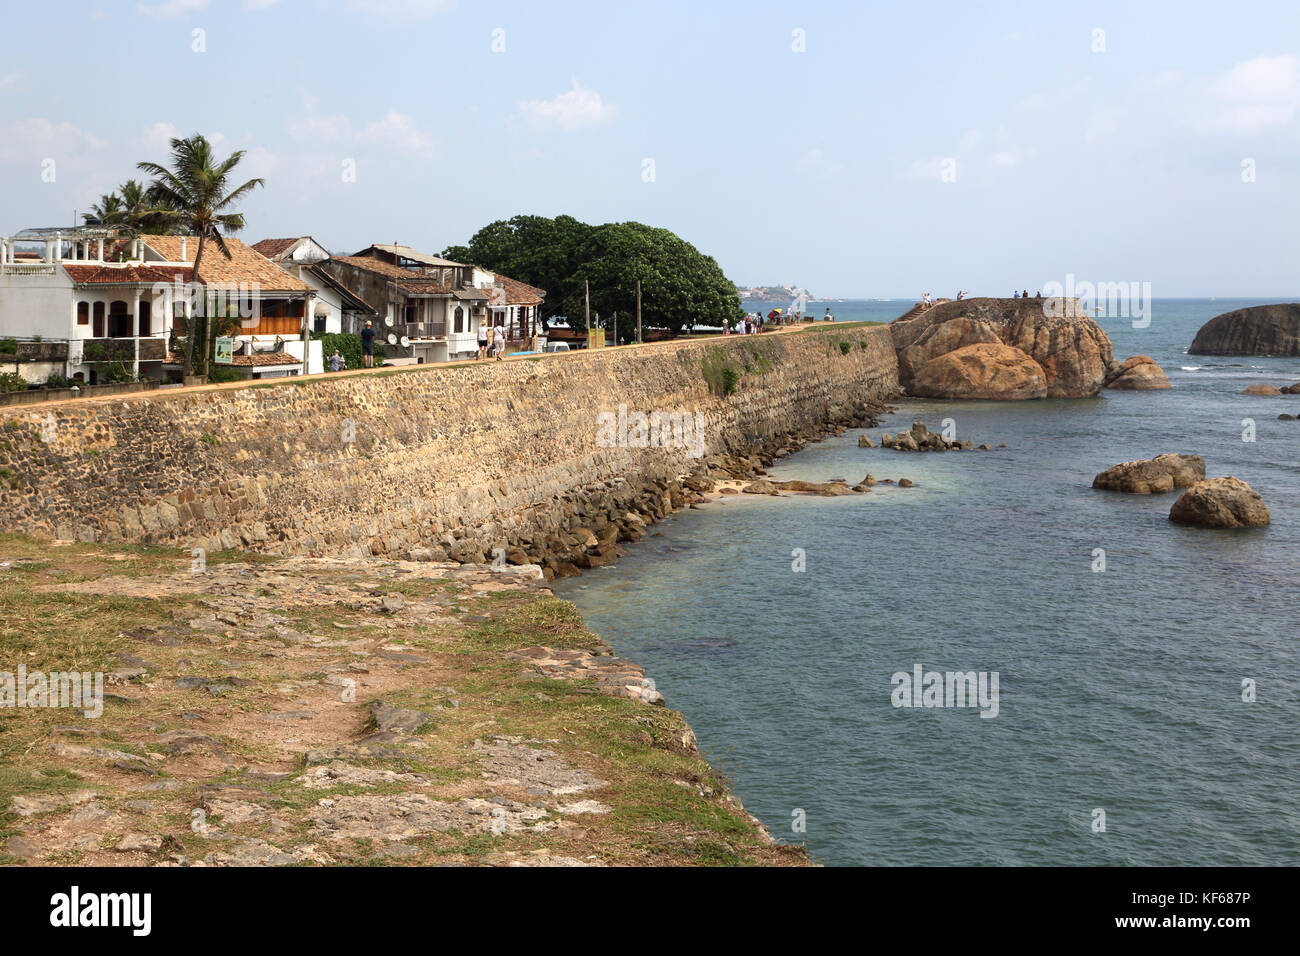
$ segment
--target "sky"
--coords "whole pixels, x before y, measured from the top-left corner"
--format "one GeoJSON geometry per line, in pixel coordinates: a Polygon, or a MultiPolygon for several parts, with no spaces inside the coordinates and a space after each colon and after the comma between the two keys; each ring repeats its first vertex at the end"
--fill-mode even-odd
{"type": "Polygon", "coordinates": [[[827,297],[1002,295],[1055,282],[1150,282],[1152,296],[1296,297],[1300,273],[1300,2],[767,2],[479,2],[464,0],[47,0],[5,5],[0,60],[0,234],[68,223],[148,160],[166,163],[169,138],[202,132],[223,152],[248,151],[237,172],[267,180],[243,205],[246,241],[310,234],[338,254],[394,240],[432,253],[463,242],[486,223],[518,214],[571,215],[588,222],[638,221],[672,230],[712,256],[738,284],[790,284],[827,297]]]}

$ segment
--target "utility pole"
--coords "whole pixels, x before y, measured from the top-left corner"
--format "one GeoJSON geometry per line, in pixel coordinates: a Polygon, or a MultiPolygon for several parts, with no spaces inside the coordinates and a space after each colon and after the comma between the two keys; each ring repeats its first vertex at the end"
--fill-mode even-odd
{"type": "Polygon", "coordinates": [[[617,315],[617,310],[613,314],[613,346],[618,346],[617,315]]]}
{"type": "Polygon", "coordinates": [[[637,283],[637,296],[636,300],[637,306],[637,329],[636,338],[637,344],[642,344],[642,325],[641,302],[641,282],[638,278],[637,283]]]}
{"type": "Polygon", "coordinates": [[[589,280],[584,279],[584,317],[589,340],[589,347],[594,347],[594,341],[591,334],[589,291],[589,280]]]}

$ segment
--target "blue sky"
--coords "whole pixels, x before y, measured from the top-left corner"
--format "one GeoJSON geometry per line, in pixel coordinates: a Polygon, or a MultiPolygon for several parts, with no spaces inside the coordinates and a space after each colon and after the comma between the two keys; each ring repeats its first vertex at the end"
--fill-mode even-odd
{"type": "Polygon", "coordinates": [[[0,233],[68,222],[147,159],[165,162],[167,138],[202,131],[226,150],[247,149],[244,169],[268,182],[246,205],[246,241],[310,233],[337,252],[395,240],[431,251],[466,241],[478,226],[516,213],[569,214],[591,222],[635,220],[670,228],[714,256],[737,283],[797,283],[825,296],[918,296],[922,291],[1003,295],[1055,281],[1150,281],[1154,295],[1295,297],[1300,284],[1300,3],[691,3],[475,2],[471,0],[53,0],[7,6],[0,44],[0,233]],[[41,177],[53,158],[54,182],[41,177]]]}

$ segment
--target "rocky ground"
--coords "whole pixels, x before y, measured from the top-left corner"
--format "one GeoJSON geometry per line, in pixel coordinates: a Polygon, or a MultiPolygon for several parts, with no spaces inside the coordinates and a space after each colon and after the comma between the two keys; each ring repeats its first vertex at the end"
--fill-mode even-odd
{"type": "Polygon", "coordinates": [[[573,606],[552,596],[536,568],[270,557],[238,553],[208,554],[204,563],[186,552],[98,545],[52,545],[12,536],[0,538],[0,672],[104,671],[107,685],[102,717],[88,719],[77,710],[0,707],[0,863],[39,865],[526,865],[721,864],[806,865],[801,848],[775,844],[696,751],[694,735],[635,664],[615,657],[582,623],[573,606]]]}

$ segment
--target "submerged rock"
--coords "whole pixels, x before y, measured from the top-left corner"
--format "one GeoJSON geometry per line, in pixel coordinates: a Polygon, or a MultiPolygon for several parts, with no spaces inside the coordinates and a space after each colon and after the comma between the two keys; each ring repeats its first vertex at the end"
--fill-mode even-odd
{"type": "Polygon", "coordinates": [[[1232,476],[1200,481],[1190,487],[1172,506],[1168,519],[1180,523],[1212,527],[1227,528],[1264,526],[1270,523],[1269,512],[1260,495],[1244,481],[1232,476]]]}
{"type": "Polygon", "coordinates": [[[1092,488],[1138,494],[1150,494],[1163,493],[1179,488],[1185,488],[1205,479],[1205,465],[1203,457],[1195,455],[1163,454],[1149,460],[1139,460],[1120,463],[1095,476],[1092,488]]]}
{"type": "Polygon", "coordinates": [[[1242,394],[1257,396],[1278,396],[1284,393],[1278,387],[1266,384],[1255,384],[1249,386],[1243,390],[1242,394]]]}
{"type": "Polygon", "coordinates": [[[1104,386],[1111,389],[1130,390],[1144,390],[1167,389],[1173,387],[1162,369],[1150,356],[1136,355],[1115,366],[1107,375],[1104,386]]]}

